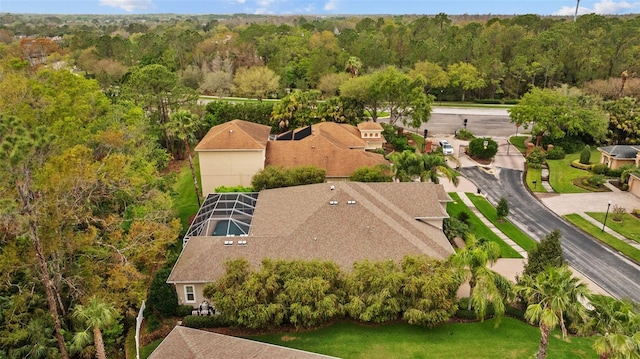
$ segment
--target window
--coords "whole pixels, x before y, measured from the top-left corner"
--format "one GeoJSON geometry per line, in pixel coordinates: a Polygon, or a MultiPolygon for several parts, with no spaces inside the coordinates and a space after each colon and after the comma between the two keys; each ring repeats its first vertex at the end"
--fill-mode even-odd
{"type": "Polygon", "coordinates": [[[193,285],[189,285],[185,286],[185,298],[187,303],[192,303],[196,302],[194,287],[193,285]]]}

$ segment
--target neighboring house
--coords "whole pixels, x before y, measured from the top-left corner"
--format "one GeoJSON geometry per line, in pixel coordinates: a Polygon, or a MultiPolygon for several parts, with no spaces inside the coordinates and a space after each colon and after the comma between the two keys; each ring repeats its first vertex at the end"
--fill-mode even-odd
{"type": "Polygon", "coordinates": [[[180,304],[196,306],[204,299],[202,294],[204,286],[215,281],[224,274],[224,262],[244,257],[256,269],[264,258],[291,260],[331,260],[345,270],[350,270],[354,262],[365,260],[400,260],[407,255],[425,255],[438,259],[445,259],[455,251],[442,231],[443,218],[448,218],[445,207],[451,199],[442,185],[422,182],[396,183],[364,183],[344,181],[265,190],[249,194],[209,194],[185,236],[185,246],[166,282],[175,285],[180,304]]]}
{"type": "Polygon", "coordinates": [[[329,359],[334,357],[274,345],[226,335],[180,326],[176,326],[150,355],[148,359],[205,359],[214,358],[237,359],[253,358],[270,359],[329,359]]]}
{"type": "Polygon", "coordinates": [[[325,170],[327,180],[333,181],[347,179],[357,168],[388,163],[382,155],[367,151],[381,148],[386,141],[382,134],[383,129],[380,124],[372,122],[363,122],[356,126],[331,122],[324,122],[287,132],[269,140],[270,127],[240,120],[234,120],[212,128],[196,147],[200,162],[201,178],[203,195],[212,194],[217,186],[250,186],[252,177],[266,166],[271,165],[287,167],[307,166],[311,165],[325,170]]]}
{"type": "Polygon", "coordinates": [[[241,120],[233,120],[211,128],[195,148],[198,155],[203,194],[213,193],[216,187],[223,186],[250,186],[253,176],[264,167],[267,145],[269,139],[271,127],[241,120]]]}
{"type": "Polygon", "coordinates": [[[614,146],[598,147],[598,150],[602,153],[600,162],[605,164],[612,169],[616,169],[624,165],[633,165],[640,166],[640,145],[612,145],[614,146]]]}
{"type": "Polygon", "coordinates": [[[382,148],[382,144],[386,142],[382,136],[382,128],[378,123],[368,122],[360,124],[361,130],[354,126],[350,125],[331,122],[323,122],[300,129],[284,133],[268,143],[265,167],[270,165],[288,167],[307,166],[311,165],[325,170],[327,181],[347,180],[356,169],[367,166],[372,167],[381,164],[389,164],[382,154],[365,151],[369,149],[382,148]]]}

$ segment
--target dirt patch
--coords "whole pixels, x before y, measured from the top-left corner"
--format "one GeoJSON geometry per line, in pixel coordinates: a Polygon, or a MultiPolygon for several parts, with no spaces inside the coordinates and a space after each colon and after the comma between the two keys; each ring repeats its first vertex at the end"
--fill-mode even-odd
{"type": "Polygon", "coordinates": [[[299,338],[291,336],[284,335],[286,336],[282,336],[281,339],[284,343],[285,342],[296,340],[299,338]]]}

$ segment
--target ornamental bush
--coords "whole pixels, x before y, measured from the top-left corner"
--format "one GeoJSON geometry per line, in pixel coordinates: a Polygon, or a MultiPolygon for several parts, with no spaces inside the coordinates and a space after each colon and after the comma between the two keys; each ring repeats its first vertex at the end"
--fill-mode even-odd
{"type": "Polygon", "coordinates": [[[495,141],[490,138],[484,137],[486,138],[476,138],[470,141],[469,145],[469,149],[471,156],[476,157],[482,159],[488,159],[494,157],[498,149],[498,145],[495,141]],[[484,144],[486,140],[487,145],[484,144]]]}
{"type": "Polygon", "coordinates": [[[566,154],[562,148],[563,147],[555,147],[546,152],[546,158],[552,160],[557,160],[564,159],[566,154]]]}
{"type": "Polygon", "coordinates": [[[580,154],[580,158],[579,162],[582,164],[590,164],[591,150],[589,145],[585,145],[580,154]]]}
{"type": "Polygon", "coordinates": [[[592,169],[592,171],[596,174],[606,174],[608,168],[606,164],[602,163],[597,163],[599,164],[594,165],[592,169]]]}
{"type": "Polygon", "coordinates": [[[529,166],[533,168],[541,168],[541,167],[545,160],[546,156],[546,155],[542,149],[542,148],[538,147],[534,147],[529,153],[526,159],[526,161],[529,166]]]}

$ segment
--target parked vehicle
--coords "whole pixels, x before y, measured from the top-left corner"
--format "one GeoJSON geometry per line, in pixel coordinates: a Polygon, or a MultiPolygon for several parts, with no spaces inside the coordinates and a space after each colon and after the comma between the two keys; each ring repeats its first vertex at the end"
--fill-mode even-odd
{"type": "Polygon", "coordinates": [[[442,149],[443,154],[446,155],[453,155],[454,153],[454,149],[452,145],[445,140],[443,140],[439,142],[439,143],[442,149]]]}

